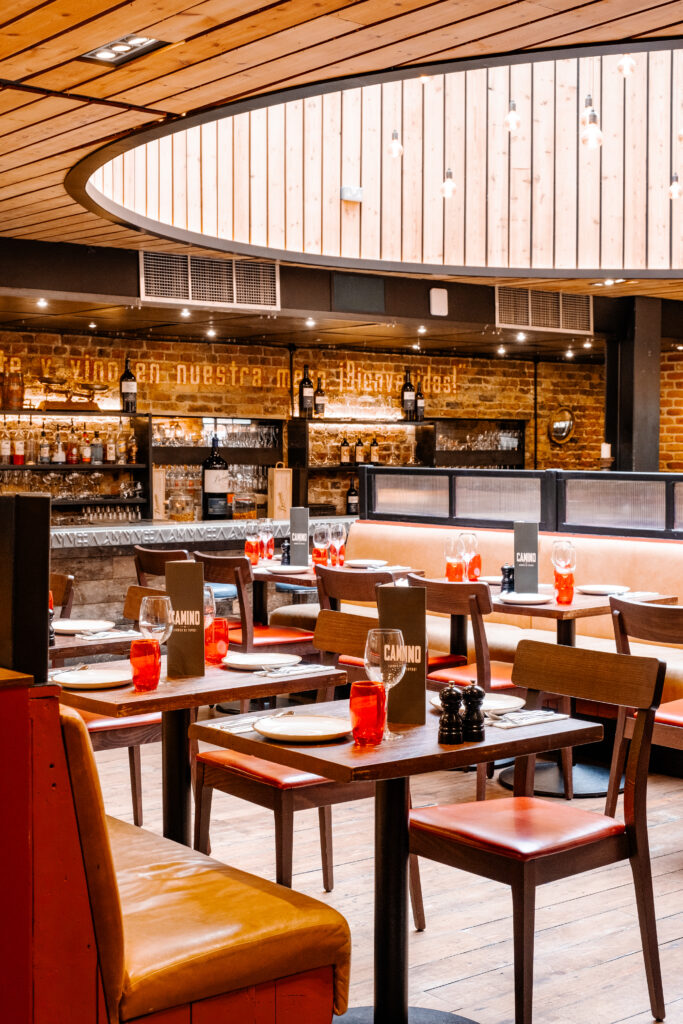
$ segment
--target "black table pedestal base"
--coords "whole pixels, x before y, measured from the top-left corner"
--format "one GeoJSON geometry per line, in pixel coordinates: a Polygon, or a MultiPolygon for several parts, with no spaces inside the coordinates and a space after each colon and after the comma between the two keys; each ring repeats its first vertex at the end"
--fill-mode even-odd
{"type": "MultiPolygon", "coordinates": [[[[442,1011],[418,1007],[409,1007],[409,1024],[477,1024],[471,1019],[442,1011]]],[[[370,1006],[350,1008],[343,1016],[334,1018],[335,1024],[374,1024],[374,1008],[370,1006]]]]}
{"type": "MultiPolygon", "coordinates": [[[[573,786],[575,798],[606,797],[609,780],[609,768],[605,766],[585,764],[574,764],[573,769],[573,786]]],[[[551,797],[564,798],[564,782],[561,770],[555,763],[538,763],[535,770],[533,795],[551,797]]],[[[514,781],[514,768],[503,770],[497,778],[506,789],[513,789],[514,781]]],[[[619,792],[623,792],[623,781],[619,792]]]]}

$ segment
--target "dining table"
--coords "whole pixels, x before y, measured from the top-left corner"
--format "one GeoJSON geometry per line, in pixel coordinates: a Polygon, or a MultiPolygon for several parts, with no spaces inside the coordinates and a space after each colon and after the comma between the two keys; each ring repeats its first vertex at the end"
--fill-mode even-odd
{"type": "MultiPolygon", "coordinates": [[[[156,712],[161,714],[163,832],[164,836],[187,846],[191,845],[191,780],[188,730],[190,726],[192,710],[201,706],[276,696],[315,690],[324,697],[330,697],[333,688],[346,682],[346,673],[331,666],[315,663],[294,667],[289,671],[272,670],[269,674],[231,669],[224,666],[206,665],[205,675],[170,679],[166,677],[166,658],[162,657],[161,681],[156,691],[138,692],[130,685],[99,689],[73,689],[62,686],[60,702],[76,709],[116,718],[122,718],[156,712]]],[[[106,669],[131,669],[128,661],[106,663],[106,669]]]]}
{"type": "Polygon", "coordinates": [[[53,664],[62,663],[68,659],[84,659],[102,655],[128,655],[132,638],[143,635],[136,631],[128,630],[119,631],[112,629],[106,638],[100,638],[96,633],[92,636],[68,634],[56,634],[55,639],[55,644],[48,647],[48,659],[53,664]]]}
{"type": "MultiPolygon", "coordinates": [[[[269,712],[228,720],[215,719],[191,725],[190,734],[193,738],[340,782],[375,780],[374,879],[374,1003],[372,1007],[355,1007],[339,1018],[340,1024],[475,1024],[469,1019],[453,1014],[408,1005],[408,913],[407,884],[409,849],[409,777],[439,770],[454,769],[511,757],[515,759],[515,794],[528,795],[531,790],[535,755],[565,747],[600,741],[603,731],[600,724],[565,717],[508,730],[487,725],[484,741],[450,746],[437,743],[439,715],[428,703],[425,724],[392,726],[401,736],[400,740],[371,747],[357,747],[348,733],[341,741],[301,743],[272,742],[253,728],[269,712]]],[[[348,701],[317,704],[314,713],[349,719],[348,701]]],[[[297,714],[311,713],[302,708],[297,714]]]]}

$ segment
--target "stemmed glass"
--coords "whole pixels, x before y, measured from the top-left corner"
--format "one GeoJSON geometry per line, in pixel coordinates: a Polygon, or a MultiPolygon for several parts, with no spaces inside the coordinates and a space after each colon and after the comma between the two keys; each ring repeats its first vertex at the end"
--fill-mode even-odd
{"type": "Polygon", "coordinates": [[[343,523],[333,523],[329,529],[330,537],[329,548],[331,565],[334,566],[338,565],[343,567],[345,559],[345,551],[346,529],[343,523]]]}
{"type": "Polygon", "coordinates": [[[328,561],[328,551],[331,540],[330,527],[324,524],[316,526],[313,535],[313,539],[312,558],[313,564],[327,565],[328,561]]]}
{"type": "Polygon", "coordinates": [[[576,566],[576,549],[570,540],[556,540],[553,544],[551,558],[554,569],[555,596],[558,604],[571,604],[573,599],[574,583],[574,570],[576,566]]]}
{"type": "Polygon", "coordinates": [[[259,546],[259,557],[269,560],[273,558],[274,554],[274,537],[272,520],[266,518],[258,520],[259,546]]]}
{"type": "Polygon", "coordinates": [[[212,625],[216,616],[216,608],[214,592],[211,586],[205,584],[203,588],[204,626],[205,631],[212,625]]]}
{"type": "MultiPolygon", "coordinates": [[[[383,682],[387,696],[387,710],[388,708],[388,695],[391,688],[400,682],[406,670],[406,649],[402,632],[397,629],[370,629],[367,635],[364,662],[368,677],[374,682],[383,682]]],[[[392,742],[403,738],[401,734],[392,732],[388,727],[388,710],[382,739],[386,742],[392,742]]]]}
{"type": "Polygon", "coordinates": [[[170,636],[173,629],[173,611],[171,601],[168,596],[147,596],[142,598],[139,615],[139,630],[143,637],[156,640],[160,644],[165,642],[170,636]]]}
{"type": "Polygon", "coordinates": [[[464,555],[466,563],[467,573],[467,579],[471,581],[477,581],[481,574],[481,556],[478,552],[478,542],[475,534],[471,532],[463,532],[459,536],[464,546],[464,555]]]}

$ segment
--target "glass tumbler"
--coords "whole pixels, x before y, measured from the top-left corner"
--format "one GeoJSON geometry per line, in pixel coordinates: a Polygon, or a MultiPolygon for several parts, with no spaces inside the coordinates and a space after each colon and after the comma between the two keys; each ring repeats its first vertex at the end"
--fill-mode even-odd
{"type": "Polygon", "coordinates": [[[369,680],[362,680],[351,683],[349,708],[353,735],[356,745],[361,746],[377,745],[381,742],[386,723],[386,693],[383,685],[369,680]]]}
{"type": "Polygon", "coordinates": [[[220,665],[228,650],[229,644],[229,630],[227,618],[221,617],[216,617],[213,621],[205,630],[205,663],[213,665],[220,665]]]}
{"type": "Polygon", "coordinates": [[[133,687],[138,692],[152,692],[159,686],[161,662],[160,645],[158,640],[149,638],[134,639],[131,643],[130,660],[133,671],[133,687]]]}

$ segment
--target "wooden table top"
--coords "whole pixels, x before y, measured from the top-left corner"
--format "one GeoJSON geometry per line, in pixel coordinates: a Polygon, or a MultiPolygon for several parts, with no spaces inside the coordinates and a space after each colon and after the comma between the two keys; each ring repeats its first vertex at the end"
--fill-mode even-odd
{"type": "MultiPolygon", "coordinates": [[[[557,604],[554,598],[551,602],[544,604],[518,604],[508,603],[500,599],[499,589],[492,587],[492,600],[493,610],[498,613],[531,615],[535,617],[543,617],[558,620],[570,620],[610,613],[609,596],[584,595],[575,591],[571,605],[557,604]]],[[[653,594],[649,591],[647,601],[665,604],[676,604],[677,600],[676,596],[653,594]]],[[[542,592],[550,591],[550,586],[541,584],[542,592]]],[[[624,597],[636,598],[637,594],[629,592],[624,597]]]]}
{"type": "Polygon", "coordinates": [[[128,636],[103,640],[90,640],[79,638],[73,635],[57,634],[55,638],[56,642],[54,646],[48,648],[48,657],[50,661],[61,660],[69,658],[87,658],[99,655],[128,654],[132,638],[128,636]]]}
{"type": "MultiPolygon", "coordinates": [[[[310,674],[290,676],[258,676],[253,673],[206,665],[206,676],[177,679],[165,679],[165,657],[162,661],[161,681],[157,690],[147,693],[138,693],[130,686],[98,690],[61,690],[60,702],[71,707],[113,717],[120,717],[157,712],[186,709],[206,705],[322,689],[346,683],[346,673],[328,666],[312,664],[310,674]]],[[[106,663],[107,668],[129,666],[128,661],[106,663]]]]}
{"type": "MultiPolygon", "coordinates": [[[[279,563],[275,561],[271,563],[272,568],[268,567],[266,563],[261,563],[253,568],[254,579],[259,582],[286,583],[296,585],[317,587],[317,581],[315,570],[315,566],[311,565],[305,573],[278,573],[276,570],[279,563]]],[[[404,578],[408,573],[415,572],[419,573],[422,571],[407,567],[398,568],[388,565],[376,567],[373,571],[390,572],[395,579],[404,578]]],[[[344,565],[341,569],[357,572],[361,575],[367,570],[344,565]]]]}
{"type": "MultiPolygon", "coordinates": [[[[351,738],[341,742],[295,745],[269,741],[254,731],[230,732],[245,717],[268,717],[273,711],[196,723],[190,727],[190,736],[217,746],[235,750],[341,782],[403,778],[412,775],[556,750],[561,747],[572,746],[599,741],[603,734],[602,725],[569,718],[534,726],[505,730],[487,726],[485,740],[480,743],[465,743],[455,746],[439,745],[437,741],[439,714],[428,705],[425,726],[391,726],[395,731],[403,733],[405,738],[400,741],[369,748],[356,747],[351,738]]],[[[348,718],[348,701],[316,704],[296,714],[322,714],[348,718]]]]}

